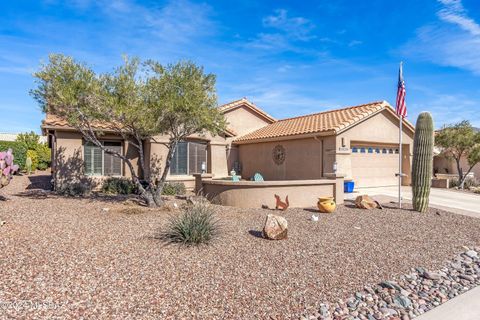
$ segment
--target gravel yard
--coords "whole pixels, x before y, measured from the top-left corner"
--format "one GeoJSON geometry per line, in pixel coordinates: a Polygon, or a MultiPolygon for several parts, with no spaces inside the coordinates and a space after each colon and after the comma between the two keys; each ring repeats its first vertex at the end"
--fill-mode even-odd
{"type": "Polygon", "coordinates": [[[321,302],[347,297],[367,284],[374,284],[407,272],[413,267],[438,268],[462,250],[462,246],[480,246],[480,220],[437,210],[422,215],[408,210],[398,211],[391,203],[383,210],[364,211],[352,208],[348,203],[332,215],[322,214],[318,222],[309,221],[313,209],[289,209],[284,215],[289,223],[289,239],[281,241],[266,241],[260,236],[265,216],[271,210],[216,207],[222,226],[221,236],[212,245],[191,248],[165,244],[156,238],[158,231],[175,212],[143,209],[138,214],[127,214],[123,203],[108,198],[92,199],[63,198],[48,192],[39,191],[45,180],[39,176],[15,178],[9,186],[0,191],[9,200],[0,202],[0,218],[7,223],[0,228],[0,297],[2,317],[71,318],[164,319],[168,318],[237,319],[298,319],[302,314],[317,310],[321,302]],[[14,304],[20,301],[35,303],[53,303],[49,305],[14,304]]]}

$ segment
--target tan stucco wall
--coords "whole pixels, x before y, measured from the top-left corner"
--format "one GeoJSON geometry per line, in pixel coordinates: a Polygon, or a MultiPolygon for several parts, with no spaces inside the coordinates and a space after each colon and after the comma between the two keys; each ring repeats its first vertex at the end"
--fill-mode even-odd
{"type": "MultiPolygon", "coordinates": [[[[71,131],[63,131],[57,130],[54,135],[54,147],[52,151],[54,160],[52,167],[52,172],[57,186],[65,182],[75,182],[91,180],[92,184],[98,184],[102,177],[91,177],[84,174],[84,141],[81,134],[71,131]]],[[[129,141],[125,141],[117,135],[106,134],[101,136],[100,140],[119,141],[123,142],[123,152],[132,162],[134,169],[138,173],[139,169],[138,164],[138,154],[137,149],[130,145],[129,141]]],[[[132,173],[124,163],[122,170],[124,176],[130,177],[132,173]]]]}
{"type": "Polygon", "coordinates": [[[265,180],[297,180],[320,179],[322,176],[322,139],[307,138],[309,139],[304,139],[268,142],[249,144],[243,144],[238,146],[239,150],[239,158],[242,168],[241,176],[247,180],[257,172],[261,173],[265,180]],[[273,160],[272,153],[276,145],[282,145],[285,149],[285,159],[283,163],[278,166],[273,160]]]}
{"type": "Polygon", "coordinates": [[[232,129],[239,137],[245,134],[253,131],[265,126],[270,123],[266,120],[246,107],[240,107],[227,112],[224,115],[226,120],[228,124],[227,126],[232,129]]]}
{"type": "Polygon", "coordinates": [[[66,181],[77,181],[82,179],[84,174],[83,149],[83,143],[81,135],[73,132],[56,132],[53,151],[55,159],[52,166],[52,173],[54,177],[56,185],[59,185],[66,181]]]}
{"type": "Polygon", "coordinates": [[[251,181],[244,182],[208,181],[203,181],[203,193],[212,201],[223,205],[247,208],[259,208],[266,204],[270,208],[275,208],[276,201],[274,195],[278,194],[283,202],[288,194],[290,207],[298,207],[302,208],[309,207],[315,207],[319,197],[335,197],[335,201],[339,204],[343,204],[343,179],[323,180],[289,181],[251,182],[251,181]]]}

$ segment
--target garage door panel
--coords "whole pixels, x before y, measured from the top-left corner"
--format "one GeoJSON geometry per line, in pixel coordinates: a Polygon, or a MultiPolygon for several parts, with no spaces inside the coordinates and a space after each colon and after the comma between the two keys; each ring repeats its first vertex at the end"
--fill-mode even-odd
{"type": "Polygon", "coordinates": [[[352,153],[351,164],[352,162],[352,175],[357,187],[390,186],[398,184],[398,179],[395,175],[398,170],[398,154],[382,153],[352,153]]]}

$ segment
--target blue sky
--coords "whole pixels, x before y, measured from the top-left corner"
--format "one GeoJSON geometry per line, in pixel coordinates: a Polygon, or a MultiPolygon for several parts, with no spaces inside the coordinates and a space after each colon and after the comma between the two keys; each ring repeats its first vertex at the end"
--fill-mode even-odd
{"type": "Polygon", "coordinates": [[[98,71],[107,71],[121,63],[121,54],[156,59],[165,64],[182,59],[190,59],[204,66],[206,71],[216,74],[219,104],[246,97],[275,117],[282,118],[379,100],[395,101],[398,64],[403,59],[409,119],[413,122],[420,111],[432,111],[437,126],[466,119],[480,128],[480,3],[476,0],[414,0],[396,1],[376,0],[354,1],[348,0],[326,1],[222,1],[200,2],[185,0],[176,1],[92,0],[58,1],[54,0],[12,1],[0,3],[0,132],[38,131],[43,114],[28,93],[35,84],[31,75],[50,53],[64,53],[86,62],[98,71]]]}

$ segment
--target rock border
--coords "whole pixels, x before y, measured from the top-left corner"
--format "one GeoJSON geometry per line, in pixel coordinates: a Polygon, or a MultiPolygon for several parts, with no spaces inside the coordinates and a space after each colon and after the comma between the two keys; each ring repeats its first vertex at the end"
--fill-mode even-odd
{"type": "Polygon", "coordinates": [[[396,281],[384,281],[374,286],[365,286],[363,290],[355,293],[345,300],[341,299],[332,304],[321,303],[318,310],[315,314],[301,316],[302,320],[316,319],[321,320],[378,320],[382,319],[397,320],[410,320],[471,289],[480,284],[480,260],[479,255],[480,247],[470,248],[464,247],[465,251],[458,255],[448,262],[440,270],[430,271],[420,267],[411,269],[410,273],[400,276],[396,281]]]}

